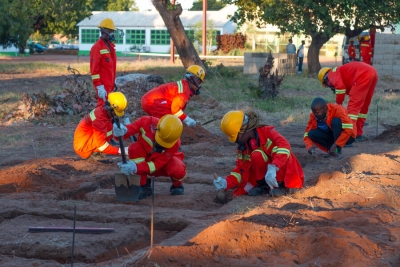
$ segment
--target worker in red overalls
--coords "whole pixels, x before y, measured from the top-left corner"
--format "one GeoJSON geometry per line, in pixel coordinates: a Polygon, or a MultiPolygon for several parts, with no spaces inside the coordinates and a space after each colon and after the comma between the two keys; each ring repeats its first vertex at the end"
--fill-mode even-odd
{"type": "MultiPolygon", "coordinates": [[[[106,101],[104,106],[97,107],[93,110],[81,120],[76,129],[74,135],[74,140],[73,144],[75,152],[81,157],[86,159],[90,157],[95,160],[100,160],[105,157],[103,154],[117,155],[121,153],[120,148],[110,145],[110,142],[113,137],[113,126],[112,121],[115,116],[123,116],[127,105],[127,100],[124,94],[120,92],[113,92],[109,94],[108,101],[106,101]]],[[[128,152],[127,146],[124,151],[128,152]]]]}
{"type": "Polygon", "coordinates": [[[151,90],[144,95],[141,100],[141,104],[144,111],[149,115],[160,118],[167,114],[171,114],[177,117],[189,126],[196,126],[196,121],[188,116],[184,113],[187,103],[192,96],[200,94],[200,89],[205,77],[205,72],[203,68],[197,65],[193,65],[188,68],[183,80],[161,85],[151,90]]]}
{"type": "Polygon", "coordinates": [[[183,152],[179,152],[179,148],[181,143],[180,138],[183,128],[182,122],[176,116],[170,115],[164,115],[161,119],[150,116],[143,116],[127,126],[121,125],[118,127],[115,123],[113,128],[115,136],[122,136],[126,138],[133,135],[137,135],[137,142],[131,143],[129,147],[129,160],[126,164],[118,163],[121,170],[125,175],[136,174],[140,175],[140,183],[141,187],[139,199],[143,199],[152,194],[151,193],[149,174],[156,177],[163,176],[171,177],[172,183],[170,190],[171,195],[184,195],[183,181],[186,176],[186,167],[183,161],[184,157],[183,152]]]}
{"type": "Polygon", "coordinates": [[[92,46],[90,53],[90,71],[92,80],[98,99],[97,107],[103,106],[106,100],[109,93],[113,91],[115,86],[116,72],[116,60],[117,62],[115,45],[112,43],[115,41],[114,30],[116,29],[114,23],[110,18],[105,18],[107,19],[102,20],[98,26],[100,28],[101,36],[99,40],[92,46]]]}
{"type": "Polygon", "coordinates": [[[354,45],[354,40],[352,37],[349,41],[348,52],[349,58],[351,61],[355,61],[356,55],[356,51],[354,45]]]}
{"type": "Polygon", "coordinates": [[[312,111],[305,131],[303,140],[306,146],[308,153],[312,155],[315,153],[315,146],[319,147],[322,151],[329,153],[329,155],[335,156],[338,160],[342,158],[342,154],[341,152],[343,147],[353,147],[352,143],[355,141],[356,135],[355,130],[354,132],[352,121],[348,115],[347,111],[343,106],[336,104],[328,103],[322,98],[315,98],[312,102],[311,107],[312,111]]]}
{"type": "Polygon", "coordinates": [[[259,118],[256,113],[250,111],[245,113],[241,110],[235,110],[226,113],[221,122],[220,126],[223,133],[228,136],[230,142],[238,144],[238,150],[236,166],[229,175],[224,178],[219,177],[213,181],[214,185],[217,190],[227,190],[236,187],[234,191],[234,196],[238,196],[245,194],[252,196],[267,194],[278,197],[293,193],[297,190],[303,188],[304,182],[304,174],[300,163],[291,151],[290,143],[283,136],[278,133],[274,127],[259,123],[259,118]]]}
{"type": "Polygon", "coordinates": [[[362,59],[362,63],[363,62],[367,64],[372,65],[372,60],[371,62],[372,56],[372,51],[370,41],[370,36],[366,35],[366,36],[361,37],[360,50],[360,55],[362,59]]]}
{"type": "Polygon", "coordinates": [[[356,140],[361,142],[364,140],[363,136],[363,129],[364,125],[377,82],[378,78],[378,75],[374,67],[371,66],[362,62],[352,62],[332,69],[325,67],[319,71],[318,78],[323,87],[329,87],[336,95],[336,103],[341,105],[345,99],[345,95],[349,95],[349,99],[347,107],[348,115],[352,119],[353,125],[357,135],[356,140]]]}

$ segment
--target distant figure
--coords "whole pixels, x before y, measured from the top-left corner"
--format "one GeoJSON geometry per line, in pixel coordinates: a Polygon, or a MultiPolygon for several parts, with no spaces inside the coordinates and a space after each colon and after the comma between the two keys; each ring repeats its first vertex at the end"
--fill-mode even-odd
{"type": "Polygon", "coordinates": [[[289,42],[286,46],[286,53],[289,54],[296,54],[296,46],[292,43],[292,39],[291,38],[288,40],[289,42]]]}
{"type": "Polygon", "coordinates": [[[366,35],[368,36],[364,36],[361,38],[360,49],[360,55],[362,59],[362,63],[363,62],[367,64],[372,65],[372,50],[370,42],[370,36],[366,35]]]}
{"type": "Polygon", "coordinates": [[[300,45],[297,51],[298,63],[298,74],[301,74],[302,73],[302,69],[304,54],[304,48],[305,42],[306,41],[302,40],[300,45]]]}
{"type": "Polygon", "coordinates": [[[352,37],[349,41],[350,45],[349,43],[348,50],[349,60],[351,61],[355,61],[356,55],[356,51],[354,45],[354,40],[352,37]]]}

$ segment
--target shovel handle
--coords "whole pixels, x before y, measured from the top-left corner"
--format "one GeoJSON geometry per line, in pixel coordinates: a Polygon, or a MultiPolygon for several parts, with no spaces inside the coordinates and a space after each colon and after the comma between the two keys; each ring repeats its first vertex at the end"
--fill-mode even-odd
{"type": "Polygon", "coordinates": [[[218,178],[218,176],[215,172],[214,174],[214,180],[217,180],[218,178]]]}
{"type": "MultiPolygon", "coordinates": [[[[125,149],[122,138],[121,136],[118,137],[119,141],[120,149],[123,163],[126,164],[127,162],[125,151],[125,149]]],[[[120,123],[119,118],[114,118],[115,123],[117,124],[118,128],[120,128],[120,123]]]]}

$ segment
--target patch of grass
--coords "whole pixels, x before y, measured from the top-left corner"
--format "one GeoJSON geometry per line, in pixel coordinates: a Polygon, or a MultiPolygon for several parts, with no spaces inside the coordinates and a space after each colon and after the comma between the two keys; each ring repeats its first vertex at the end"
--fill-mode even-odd
{"type": "Polygon", "coordinates": [[[19,100],[21,99],[21,95],[17,93],[13,92],[6,92],[1,94],[0,95],[0,120],[3,120],[8,113],[12,110],[14,110],[17,108],[19,100]]]}
{"type": "Polygon", "coordinates": [[[63,70],[63,66],[59,64],[53,64],[42,62],[27,62],[27,63],[5,64],[0,64],[0,73],[10,74],[23,73],[34,73],[43,71],[52,72],[57,71],[61,71],[63,70]]]}

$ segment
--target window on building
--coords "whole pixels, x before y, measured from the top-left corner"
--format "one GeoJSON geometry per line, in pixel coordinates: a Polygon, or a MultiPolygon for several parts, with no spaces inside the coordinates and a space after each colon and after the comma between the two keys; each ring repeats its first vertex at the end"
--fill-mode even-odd
{"type": "Polygon", "coordinates": [[[130,29],[126,30],[126,44],[133,44],[144,45],[145,43],[145,30],[137,30],[130,29]]]}
{"type": "Polygon", "coordinates": [[[169,45],[170,43],[170,36],[168,30],[151,30],[151,39],[150,41],[151,45],[169,45]]]}
{"type": "Polygon", "coordinates": [[[100,36],[100,32],[99,29],[82,29],[81,32],[81,43],[84,44],[94,44],[98,40],[100,36]]]}
{"type": "Polygon", "coordinates": [[[119,31],[114,31],[115,41],[114,43],[117,44],[123,44],[123,39],[125,38],[121,37],[120,36],[119,31]]]}

